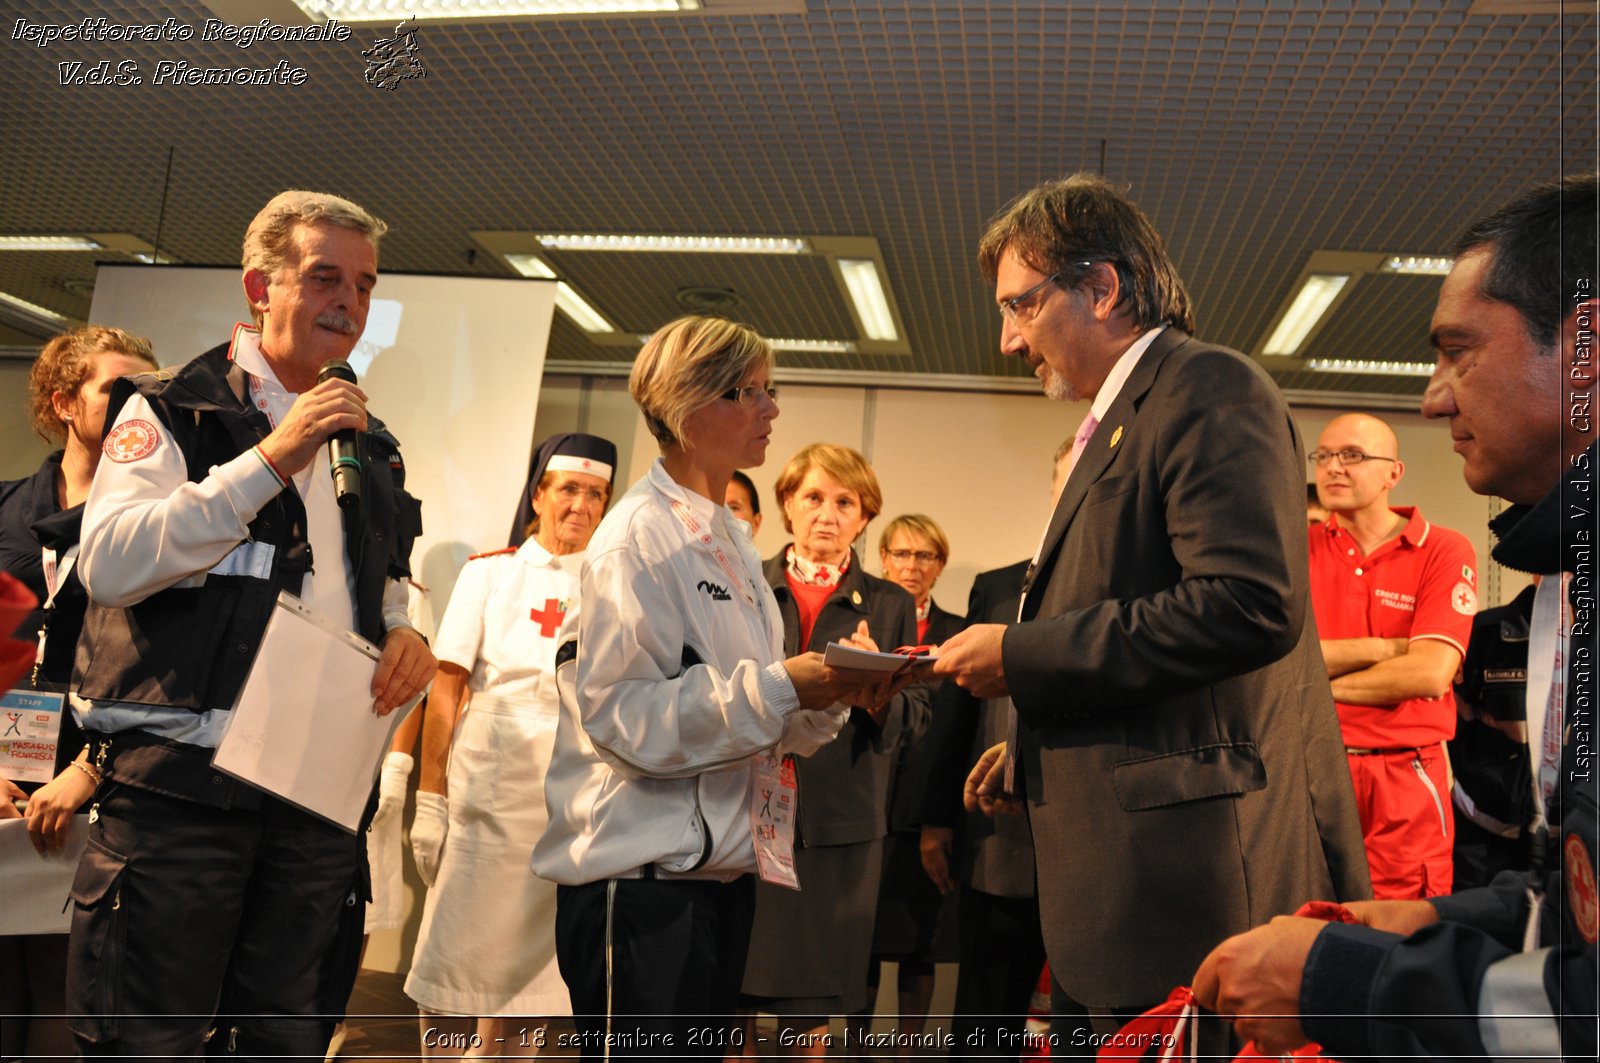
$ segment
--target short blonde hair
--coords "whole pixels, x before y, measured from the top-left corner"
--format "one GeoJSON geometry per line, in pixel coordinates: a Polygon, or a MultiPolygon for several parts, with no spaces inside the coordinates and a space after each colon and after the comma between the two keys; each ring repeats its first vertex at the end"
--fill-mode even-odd
{"type": "Polygon", "coordinates": [[[51,399],[55,392],[74,397],[94,371],[94,357],[102,353],[126,355],[147,362],[151,369],[159,368],[150,341],[118,328],[99,326],[85,326],[62,333],[45,344],[31,367],[28,379],[30,411],[34,429],[47,443],[60,444],[66,440],[66,427],[56,413],[51,399]]]}
{"type": "Polygon", "coordinates": [[[912,513],[898,516],[889,522],[880,533],[879,548],[880,554],[887,551],[895,535],[901,531],[906,531],[919,535],[934,545],[941,563],[948,563],[950,552],[948,539],[940,526],[928,515],[912,513]]]}
{"type": "Polygon", "coordinates": [[[774,356],[770,345],[749,327],[718,317],[691,315],[674,320],[656,331],[643,346],[632,367],[628,390],[643,413],[650,431],[661,446],[684,446],[684,424],[692,414],[736,386],[754,369],[772,366],[774,356]]]}
{"type": "MultiPolygon", "coordinates": [[[[858,496],[867,521],[874,519],[882,510],[882,494],[876,475],[863,455],[852,448],[840,445],[820,443],[806,446],[792,456],[773,487],[781,508],[785,505],[799,488],[807,473],[815,466],[858,496]]],[[[794,532],[785,508],[784,523],[787,532],[794,532]]]]}
{"type": "MultiPolygon", "coordinates": [[[[242,245],[242,265],[245,270],[257,270],[269,275],[274,274],[283,264],[289,252],[293,232],[297,225],[331,224],[359,232],[371,242],[375,250],[388,229],[387,224],[354,202],[334,195],[301,190],[289,190],[278,194],[261,209],[247,228],[242,245]]],[[[261,314],[252,311],[258,328],[262,324],[261,314]]]]}

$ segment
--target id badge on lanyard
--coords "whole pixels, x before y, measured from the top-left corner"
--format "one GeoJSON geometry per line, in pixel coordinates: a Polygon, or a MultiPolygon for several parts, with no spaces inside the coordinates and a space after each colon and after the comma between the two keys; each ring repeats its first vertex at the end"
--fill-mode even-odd
{"type": "Polygon", "coordinates": [[[53,778],[65,701],[64,694],[38,689],[56,595],[73,568],[78,549],[75,544],[59,557],[53,548],[42,547],[42,564],[48,595],[44,605],[45,619],[39,630],[34,664],[29,687],[12,688],[0,696],[0,775],[15,781],[43,783],[53,778]]]}
{"type": "Polygon", "coordinates": [[[750,818],[758,873],[762,881],[796,890],[800,887],[794,864],[794,820],[797,790],[795,766],[792,757],[781,757],[765,752],[753,758],[750,818]]]}

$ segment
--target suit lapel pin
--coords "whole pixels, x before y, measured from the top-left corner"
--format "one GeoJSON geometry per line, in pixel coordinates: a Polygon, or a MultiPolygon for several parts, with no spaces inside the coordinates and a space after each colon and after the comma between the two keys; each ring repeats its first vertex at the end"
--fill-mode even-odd
{"type": "Polygon", "coordinates": [[[853,604],[859,606],[862,602],[862,597],[859,591],[852,591],[851,600],[853,604]]]}
{"type": "Polygon", "coordinates": [[[1123,426],[1119,425],[1114,431],[1109,442],[1109,448],[1113,449],[1118,445],[1123,434],[1123,426]]]}

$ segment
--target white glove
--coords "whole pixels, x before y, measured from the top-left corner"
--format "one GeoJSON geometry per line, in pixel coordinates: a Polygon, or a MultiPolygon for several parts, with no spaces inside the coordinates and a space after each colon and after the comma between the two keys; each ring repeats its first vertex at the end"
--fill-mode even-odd
{"type": "Polygon", "coordinates": [[[430,887],[434,884],[448,827],[448,807],[445,795],[419,790],[417,794],[416,807],[411,832],[411,847],[419,874],[425,885],[430,887]]]}
{"type": "Polygon", "coordinates": [[[849,716],[849,707],[838,702],[824,710],[795,710],[786,717],[782,734],[774,752],[779,756],[787,755],[808,756],[836,738],[849,716]]]}
{"type": "Polygon", "coordinates": [[[379,788],[379,804],[372,821],[373,827],[393,816],[399,815],[404,806],[408,784],[414,763],[411,754],[391,751],[386,755],[380,775],[379,788]]]}

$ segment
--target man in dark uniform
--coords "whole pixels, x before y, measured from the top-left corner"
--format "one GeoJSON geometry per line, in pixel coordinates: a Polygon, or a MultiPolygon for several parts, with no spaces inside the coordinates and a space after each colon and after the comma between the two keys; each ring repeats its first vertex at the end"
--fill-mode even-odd
{"type": "Polygon", "coordinates": [[[384,715],[420,692],[437,662],[405,619],[404,576],[417,507],[402,491],[403,469],[395,442],[365,411],[365,393],[351,381],[317,378],[327,361],[348,357],[365,324],[384,224],[353,202],[310,192],[284,192],[262,209],[245,235],[243,286],[256,323],[182,367],[120,380],[112,394],[103,460],[86,504],[80,571],[92,600],[78,648],[74,704],[104,777],[91,812],[92,833],[74,885],[68,980],[70,1021],[84,1055],[187,1057],[201,1053],[207,1038],[241,1056],[323,1056],[332,1023],[311,1017],[326,999],[335,933],[350,902],[361,894],[362,839],[213,769],[210,763],[281,591],[293,594],[330,621],[383,646],[372,682],[373,711],[384,715]],[[333,432],[354,431],[361,470],[359,502],[343,507],[318,457],[333,432]]]}
{"type": "Polygon", "coordinates": [[[1536,587],[1528,586],[1508,604],[1481,611],[1474,618],[1472,632],[1456,689],[1457,731],[1449,746],[1456,827],[1453,854],[1455,891],[1486,885],[1502,870],[1527,870],[1529,863],[1527,828],[1533,818],[1525,707],[1530,622],[1536,587]]]}
{"type": "Polygon", "coordinates": [[[1349,905],[1363,926],[1285,917],[1224,941],[1203,962],[1192,983],[1201,1004],[1237,1018],[1236,1029],[1269,1055],[1315,1040],[1331,1058],[1594,1058],[1596,1054],[1597,940],[1600,936],[1595,867],[1600,840],[1593,761],[1596,644],[1593,576],[1596,439],[1592,415],[1600,177],[1589,174],[1532,189],[1471,227],[1457,243],[1455,263],[1441,290],[1431,329],[1438,362],[1422,404],[1425,416],[1447,418],[1469,488],[1513,503],[1490,524],[1499,541],[1491,556],[1510,569],[1544,575],[1534,599],[1529,641],[1527,711],[1536,813],[1530,872],[1504,872],[1488,886],[1428,900],[1388,900],[1349,905]]]}

